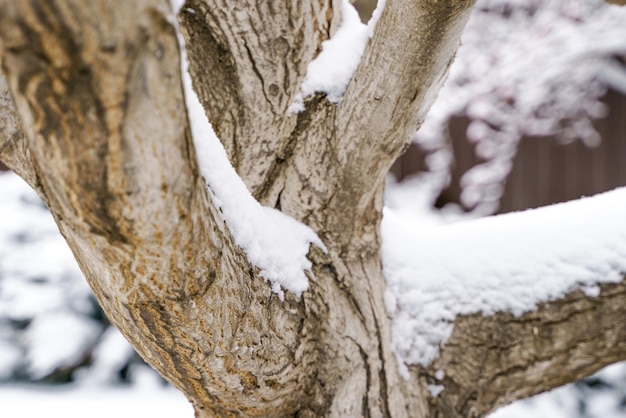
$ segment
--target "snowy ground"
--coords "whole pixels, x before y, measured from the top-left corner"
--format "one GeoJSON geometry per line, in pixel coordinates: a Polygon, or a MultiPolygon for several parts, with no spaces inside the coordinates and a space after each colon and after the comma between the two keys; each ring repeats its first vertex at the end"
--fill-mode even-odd
{"type": "MultiPolygon", "coordinates": [[[[111,418],[133,418],[144,416],[155,418],[193,418],[193,411],[190,405],[180,392],[172,388],[152,383],[136,385],[129,387],[78,386],[68,385],[60,387],[27,385],[8,385],[0,386],[0,417],[5,418],[111,418]]],[[[584,410],[581,414],[580,395],[572,384],[545,394],[505,407],[490,415],[489,418],[572,418],[576,417],[613,418],[625,418],[626,413],[617,406],[621,399],[612,392],[608,391],[586,399],[584,410]]],[[[615,365],[603,370],[604,375],[616,374],[621,375],[624,371],[624,365],[615,365]]]]}
{"type": "Polygon", "coordinates": [[[5,418],[82,418],[86,417],[95,418],[108,418],[112,417],[121,418],[141,417],[162,418],[193,418],[193,409],[181,393],[171,388],[140,388],[67,387],[57,388],[49,386],[0,386],[0,417],[5,418]]]}

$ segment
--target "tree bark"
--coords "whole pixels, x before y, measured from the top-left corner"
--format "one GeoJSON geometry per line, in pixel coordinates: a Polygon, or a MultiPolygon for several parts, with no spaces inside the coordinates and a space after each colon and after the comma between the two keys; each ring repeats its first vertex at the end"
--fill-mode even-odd
{"type": "Polygon", "coordinates": [[[0,159],[7,167],[15,172],[21,177],[34,189],[41,195],[43,194],[39,179],[31,157],[29,148],[25,139],[20,120],[12,100],[6,80],[1,72],[0,74],[0,159]]]}
{"type": "MultiPolygon", "coordinates": [[[[236,169],[257,198],[314,228],[329,251],[311,247],[309,257],[313,264],[309,290],[300,298],[287,294],[283,302],[270,289],[236,244],[200,177],[183,102],[176,35],[166,1],[76,0],[0,1],[0,58],[12,100],[0,78],[0,159],[21,175],[43,196],[105,312],[147,362],[183,392],[194,405],[197,417],[227,416],[386,417],[479,416],[511,399],[510,386],[538,378],[530,360],[560,352],[561,338],[548,339],[530,356],[507,351],[506,340],[484,343],[498,329],[521,337],[533,320],[506,316],[458,318],[454,335],[432,367],[412,367],[410,379],[401,378],[391,344],[391,321],[385,309],[379,233],[384,176],[421,122],[446,75],[474,1],[390,1],[340,105],[330,104],[321,93],[307,100],[304,112],[290,115],[287,110],[298,91],[307,66],[340,23],[340,1],[274,2],[188,0],[180,15],[196,90],[236,169]],[[468,365],[493,356],[495,365],[469,371],[459,365],[459,347],[469,347],[468,365]],[[427,390],[437,367],[446,370],[445,391],[434,399],[427,390]],[[509,371],[510,357],[519,360],[517,368],[509,371]]],[[[573,296],[537,312],[539,334],[590,318],[585,304],[573,296]],[[573,314],[553,319],[566,306],[573,314]]],[[[618,286],[590,303],[606,319],[624,297],[618,286]]],[[[590,333],[572,334],[566,345],[578,349],[581,358],[598,348],[580,344],[590,333]]],[[[575,369],[564,363],[574,378],[603,362],[595,361],[575,369]]],[[[563,382],[548,372],[539,387],[543,390],[563,382]]],[[[622,347],[626,337],[617,332],[614,347],[622,347]]],[[[514,397],[529,396],[533,389],[516,390],[514,397]]],[[[607,326],[598,334],[607,339],[612,331],[607,326]]]]}
{"type": "Polygon", "coordinates": [[[516,317],[508,313],[501,313],[487,317],[476,315],[457,318],[452,336],[443,348],[440,356],[430,367],[431,376],[439,369],[445,374],[443,379],[431,381],[444,385],[445,390],[432,401],[441,417],[480,417],[492,410],[518,399],[522,399],[582,378],[595,372],[606,365],[626,360],[626,326],[622,323],[626,316],[626,281],[616,284],[601,284],[600,296],[590,297],[578,290],[557,301],[544,304],[535,311],[516,317]]]}

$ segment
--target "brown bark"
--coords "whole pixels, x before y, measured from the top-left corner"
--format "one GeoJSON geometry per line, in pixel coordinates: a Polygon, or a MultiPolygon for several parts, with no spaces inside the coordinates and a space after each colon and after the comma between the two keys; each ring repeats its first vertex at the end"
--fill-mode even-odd
{"type": "MultiPolygon", "coordinates": [[[[300,299],[288,294],[282,303],[235,244],[199,175],[182,97],[177,42],[165,1],[76,0],[0,1],[0,57],[15,107],[0,83],[0,112],[11,120],[0,129],[0,158],[19,172],[43,195],[106,314],[131,342],[141,355],[194,403],[197,416],[334,416],[428,417],[455,411],[483,413],[508,400],[509,386],[531,378],[521,373],[490,387],[491,378],[501,372],[498,365],[470,376],[455,365],[460,342],[469,341],[475,359],[502,355],[506,343],[487,346],[478,338],[507,320],[514,335],[528,323],[498,314],[492,318],[459,318],[454,335],[435,365],[447,369],[446,392],[434,401],[426,391],[433,371],[414,367],[411,379],[401,379],[391,347],[390,319],[384,308],[379,229],[384,176],[421,122],[447,72],[473,1],[390,1],[340,106],[328,103],[321,94],[307,100],[305,111],[295,116],[287,113],[310,61],[340,22],[339,1],[319,0],[307,3],[189,0],[179,16],[189,49],[192,76],[201,100],[237,170],[256,197],[314,228],[329,249],[326,253],[312,246],[309,257],[314,264],[309,289],[300,299]],[[478,377],[486,379],[478,402],[466,401],[478,377]],[[16,110],[25,129],[20,133],[16,110]]],[[[549,308],[537,311],[538,318],[553,323],[549,308]]],[[[613,303],[602,303],[596,308],[607,316],[613,303]]],[[[588,334],[571,335],[573,346],[588,334]]],[[[546,348],[561,343],[561,339],[546,340],[546,348]]],[[[559,380],[546,379],[545,389],[559,380]]]]}
{"type": "Polygon", "coordinates": [[[341,9],[341,0],[315,0],[307,2],[261,1],[246,0],[235,3],[223,0],[188,0],[179,16],[188,47],[191,69],[195,87],[227,152],[232,163],[253,193],[262,188],[274,169],[275,157],[288,152],[291,132],[296,128],[298,116],[286,113],[297,94],[309,63],[319,51],[321,42],[329,38],[340,22],[340,15],[334,11],[341,9]]]}
{"type": "Polygon", "coordinates": [[[308,386],[309,377],[289,368],[308,352],[302,323],[304,306],[290,298],[282,304],[256,274],[232,239],[215,208],[210,204],[203,181],[199,176],[184,109],[178,63],[178,48],[173,26],[167,20],[168,9],[145,1],[124,5],[107,2],[46,2],[3,2],[0,27],[3,42],[2,61],[22,119],[32,132],[26,138],[50,208],[106,314],[146,360],[199,406],[225,416],[235,410],[260,417],[272,411],[293,411],[305,395],[295,388],[308,386]]]}
{"type": "Polygon", "coordinates": [[[32,187],[41,195],[43,191],[40,186],[27,143],[24,136],[20,120],[10,95],[9,89],[4,76],[0,72],[0,159],[7,167],[15,172],[19,175],[32,187]]]}

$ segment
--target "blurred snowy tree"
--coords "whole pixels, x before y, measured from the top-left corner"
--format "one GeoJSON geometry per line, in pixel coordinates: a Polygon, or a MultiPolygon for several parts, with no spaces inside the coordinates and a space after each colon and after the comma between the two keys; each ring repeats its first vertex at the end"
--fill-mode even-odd
{"type": "Polygon", "coordinates": [[[427,163],[430,173],[420,180],[403,184],[406,189],[412,184],[422,190],[429,190],[422,203],[430,207],[450,180],[449,171],[454,158],[448,136],[448,123],[453,116],[467,116],[471,122],[467,130],[468,139],[476,144],[477,157],[487,161],[474,167],[461,178],[463,206],[478,215],[495,213],[502,195],[504,180],[510,171],[519,140],[524,136],[560,136],[563,141],[579,140],[589,145],[596,145],[601,140],[593,126],[593,120],[606,114],[607,108],[600,100],[609,87],[626,95],[626,39],[623,28],[626,24],[626,9],[609,6],[599,0],[542,1],[534,0],[479,0],[465,31],[462,43],[447,81],[415,138],[416,142],[429,153],[427,163]],[[426,189],[424,182],[431,182],[426,189]]]}

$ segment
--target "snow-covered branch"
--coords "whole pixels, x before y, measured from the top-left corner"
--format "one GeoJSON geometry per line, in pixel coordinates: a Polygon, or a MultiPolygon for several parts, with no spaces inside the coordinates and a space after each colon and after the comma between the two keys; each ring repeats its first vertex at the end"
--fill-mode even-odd
{"type": "Polygon", "coordinates": [[[239,2],[236,6],[225,0],[188,0],[179,15],[183,33],[187,41],[191,73],[197,93],[233,165],[256,198],[264,197],[263,184],[275,177],[282,161],[288,158],[294,146],[292,134],[298,123],[296,115],[289,115],[287,110],[294,100],[304,78],[308,63],[313,60],[320,48],[320,44],[336,31],[341,19],[341,0],[286,3],[278,0],[239,2]]]}
{"type": "Polygon", "coordinates": [[[622,218],[626,210],[626,189],[619,189],[592,197],[529,211],[427,228],[415,226],[388,210],[383,221],[383,264],[388,283],[387,304],[394,319],[393,332],[395,352],[406,365],[421,365],[448,377],[437,384],[454,385],[455,400],[442,400],[467,413],[475,402],[490,408],[579,378],[607,364],[626,358],[626,329],[614,321],[625,314],[626,286],[623,279],[626,272],[626,228],[622,218]],[[471,402],[462,398],[474,390],[478,393],[471,402]],[[522,385],[523,379],[536,381],[534,385],[522,385]]]}
{"type": "Polygon", "coordinates": [[[308,288],[308,280],[304,272],[311,270],[311,263],[307,258],[310,244],[314,244],[321,248],[325,247],[312,230],[279,211],[259,204],[251,194],[242,180],[232,166],[221,143],[215,134],[197,95],[193,90],[185,42],[180,31],[180,26],[174,22],[177,28],[181,54],[181,68],[186,107],[200,172],[206,182],[213,203],[220,211],[236,244],[242,249],[251,263],[260,269],[260,276],[271,282],[273,291],[283,297],[283,289],[290,291],[299,296],[308,288]]]}
{"type": "MultiPolygon", "coordinates": [[[[622,358],[623,328],[612,336],[610,314],[622,316],[626,265],[625,190],[543,210],[428,229],[413,228],[389,210],[382,223],[384,175],[424,117],[451,63],[473,1],[398,0],[378,9],[378,25],[358,67],[341,99],[318,93],[304,99],[301,113],[289,112],[309,64],[340,23],[340,10],[352,10],[344,0],[304,2],[188,0],[179,12],[198,98],[181,68],[176,29],[166,2],[155,0],[34,0],[27,2],[0,0],[0,58],[24,129],[30,167],[58,225],[108,317],[146,360],[192,400],[197,416],[469,416],[535,390],[510,387],[522,379],[546,379],[536,387],[548,387],[559,378],[545,366],[565,364],[564,344],[569,344],[577,363],[570,369],[573,377],[606,362],[586,360],[591,348],[609,359],[622,358]],[[261,278],[294,291],[281,299],[261,278]],[[221,149],[201,107],[201,102],[226,149],[221,149]],[[322,239],[326,249],[310,230],[285,215],[307,224],[322,239]],[[284,213],[261,207],[244,186],[260,201],[284,213]],[[481,366],[493,354],[495,368],[481,366]],[[600,323],[596,334],[588,330],[595,319],[600,323]],[[561,338],[561,327],[576,328],[561,338]],[[457,352],[473,346],[472,354],[457,352]]],[[[49,372],[54,362],[37,366],[40,376],[49,372]]],[[[13,145],[0,149],[4,159],[13,145]]]]}
{"type": "Polygon", "coordinates": [[[558,299],[579,288],[591,297],[599,295],[598,283],[619,283],[626,270],[626,228],[623,218],[626,208],[626,189],[622,188],[592,197],[539,209],[422,229],[388,211],[383,221],[383,263],[388,285],[388,307],[394,318],[394,344],[397,353],[405,363],[427,365],[438,356],[440,346],[445,344],[453,330],[456,316],[479,313],[489,315],[499,312],[509,312],[518,315],[535,310],[539,304],[558,299]]]}
{"type": "Polygon", "coordinates": [[[518,316],[508,313],[499,313],[492,316],[477,314],[457,318],[452,336],[442,350],[441,356],[430,367],[434,384],[444,387],[441,393],[432,401],[444,410],[455,411],[450,416],[468,417],[475,413],[484,413],[519,399],[523,399],[585,377],[610,364],[626,360],[626,328],[623,323],[626,313],[626,279],[616,284],[607,283],[598,285],[596,289],[598,296],[590,297],[588,291],[582,290],[574,291],[558,301],[542,304],[534,311],[518,316]]]}
{"type": "Polygon", "coordinates": [[[0,1],[0,33],[3,68],[22,120],[28,120],[27,136],[31,160],[48,201],[49,208],[103,309],[145,360],[197,403],[213,403],[216,411],[235,404],[242,410],[277,410],[277,405],[258,405],[257,399],[274,399],[276,404],[294,395],[288,385],[270,386],[263,378],[300,380],[302,376],[292,371],[292,347],[297,346],[297,332],[303,313],[292,294],[282,303],[237,246],[216,205],[210,200],[204,180],[200,175],[185,107],[179,63],[179,48],[176,33],[170,22],[171,11],[162,2],[145,0],[130,2],[95,1],[45,2],[0,1]],[[93,11],[106,10],[106,20],[93,11]]]}

